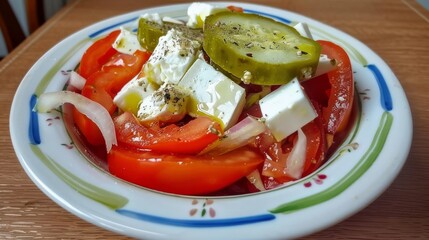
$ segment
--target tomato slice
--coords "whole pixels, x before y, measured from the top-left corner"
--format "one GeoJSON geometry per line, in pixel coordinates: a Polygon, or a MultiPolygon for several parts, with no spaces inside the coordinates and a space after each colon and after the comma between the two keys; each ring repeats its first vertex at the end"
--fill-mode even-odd
{"type": "Polygon", "coordinates": [[[264,158],[255,150],[248,148],[240,148],[218,157],[205,156],[163,154],[147,151],[132,150],[114,146],[107,156],[110,173],[129,182],[152,189],[165,192],[177,194],[198,195],[210,193],[221,189],[235,182],[248,174],[255,169],[263,162],[264,158]]]}
{"type": "MultiPolygon", "coordinates": [[[[297,132],[291,135],[281,142],[277,142],[269,132],[266,133],[259,135],[256,141],[256,146],[268,157],[265,161],[263,168],[261,172],[263,183],[267,190],[273,188],[283,183],[296,180],[283,172],[287,159],[294,146],[297,136],[297,132]]],[[[321,108],[317,102],[313,102],[313,106],[318,113],[318,117],[301,128],[307,139],[306,148],[306,153],[304,166],[302,176],[310,174],[322,164],[326,155],[326,140],[325,131],[323,123],[323,117],[321,113],[321,108]]]]}
{"type": "MultiPolygon", "coordinates": [[[[84,87],[81,92],[82,95],[90,99],[99,103],[107,109],[111,115],[115,112],[116,108],[113,102],[113,99],[119,90],[128,82],[140,72],[144,63],[148,60],[150,53],[137,50],[134,54],[128,54],[120,53],[113,49],[112,44],[120,32],[120,30],[111,32],[108,36],[93,43],[84,54],[81,61],[79,70],[81,75],[87,79],[84,87]]],[[[90,145],[99,146],[104,144],[104,140],[100,131],[96,125],[87,117],[74,109],[73,112],[73,117],[76,125],[90,145]]]]}
{"type": "Polygon", "coordinates": [[[310,99],[314,102],[318,102],[316,103],[323,108],[325,108],[328,106],[328,102],[331,92],[331,83],[329,82],[329,78],[327,74],[323,74],[314,78],[301,82],[302,87],[303,87],[305,92],[309,99],[310,99]]]}
{"type": "Polygon", "coordinates": [[[90,99],[99,103],[111,114],[115,113],[116,107],[111,97],[104,89],[100,88],[96,88],[95,86],[89,85],[85,85],[80,94],[90,99]]]}
{"type": "Polygon", "coordinates": [[[313,105],[318,115],[315,119],[308,124],[303,127],[303,131],[307,138],[306,162],[305,163],[303,173],[303,177],[310,174],[321,166],[324,161],[326,157],[327,147],[326,140],[326,136],[323,117],[321,113],[321,107],[318,103],[313,101],[313,105]]]}
{"type": "MultiPolygon", "coordinates": [[[[73,108],[73,116],[75,124],[88,142],[92,145],[97,146],[102,146],[105,142],[100,130],[95,123],[83,114],[79,112],[76,108],[73,108]]],[[[110,114],[113,114],[117,108],[112,99],[110,95],[103,89],[98,89],[91,85],[85,85],[80,94],[101,104],[110,114]]]]}
{"type": "Polygon", "coordinates": [[[207,117],[198,117],[190,121],[186,124],[182,126],[179,126],[172,124],[162,128],[153,128],[147,127],[139,123],[132,113],[128,112],[127,111],[114,119],[117,137],[119,143],[130,148],[139,149],[149,149],[159,152],[168,153],[197,154],[211,143],[217,140],[222,132],[220,124],[207,117]]]}
{"type": "MultiPolygon", "coordinates": [[[[116,106],[113,102],[113,98],[121,88],[135,76],[137,75],[148,58],[148,54],[137,50],[134,55],[130,55],[118,53],[112,57],[112,59],[109,63],[102,67],[102,69],[92,74],[88,79],[81,93],[84,96],[101,104],[112,114],[116,111],[116,106]],[[111,65],[115,62],[125,63],[125,65],[111,65]]],[[[88,118],[75,109],[73,114],[77,126],[89,143],[96,146],[104,144],[104,141],[98,127],[88,118]]]]}
{"type": "Polygon", "coordinates": [[[232,5],[230,5],[226,7],[228,8],[228,9],[233,12],[244,12],[244,9],[241,7],[236,6],[232,5]]]}
{"type": "Polygon", "coordinates": [[[144,63],[149,59],[150,53],[137,50],[133,55],[121,53],[117,53],[112,56],[110,60],[103,65],[100,70],[92,74],[87,80],[87,85],[93,85],[98,88],[102,88],[112,96],[112,99],[121,90],[123,86],[127,83],[140,72],[144,63]]]}
{"type": "Polygon", "coordinates": [[[250,107],[243,110],[239,117],[239,120],[237,121],[241,121],[242,120],[248,116],[252,116],[257,118],[261,118],[262,116],[262,114],[259,103],[256,103],[250,106],[250,107]]]}
{"type": "MultiPolygon", "coordinates": [[[[318,40],[318,42],[322,47],[322,54],[326,54],[337,62],[337,68],[334,70],[327,73],[331,87],[327,107],[323,109],[323,114],[326,125],[326,131],[329,136],[328,139],[333,138],[336,133],[340,133],[346,129],[352,110],[354,95],[354,85],[352,69],[350,60],[344,49],[337,45],[331,42],[322,40],[318,40]]],[[[328,145],[331,145],[333,140],[329,140],[328,145]]]]}
{"type": "Polygon", "coordinates": [[[98,40],[91,45],[85,52],[82,57],[79,68],[79,74],[86,79],[95,72],[100,70],[103,65],[117,52],[112,46],[112,45],[120,33],[120,29],[112,32],[104,38],[98,40]]]}

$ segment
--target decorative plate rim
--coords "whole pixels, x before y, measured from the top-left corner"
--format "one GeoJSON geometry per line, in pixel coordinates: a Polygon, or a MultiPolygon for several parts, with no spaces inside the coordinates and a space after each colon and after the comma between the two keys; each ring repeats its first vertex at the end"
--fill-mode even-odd
{"type": "Polygon", "coordinates": [[[330,40],[344,47],[352,60],[360,106],[359,120],[348,139],[323,167],[311,175],[287,187],[264,193],[230,197],[208,197],[174,196],[143,189],[116,179],[88,162],[75,147],[64,126],[61,113],[41,114],[32,111],[38,95],[46,91],[62,90],[66,82],[68,71],[76,65],[84,49],[92,40],[121,25],[135,28],[135,20],[141,13],[156,12],[178,18],[185,17],[188,4],[176,4],[139,10],[101,21],[79,31],[60,42],[38,60],[24,77],[15,95],[10,112],[10,132],[13,145],[21,165],[32,180],[45,194],[62,207],[83,219],[101,227],[131,237],[158,239],[169,238],[218,238],[272,239],[280,237],[293,238],[310,234],[333,225],[364,208],[374,200],[390,185],[405,163],[411,145],[412,133],[411,111],[403,89],[393,72],[381,58],[364,44],[347,34],[313,19],[285,10],[253,4],[233,2],[215,2],[216,5],[234,5],[243,7],[246,12],[261,14],[289,24],[299,21],[306,22],[316,37],[330,40]],[[315,216],[322,218],[316,222],[315,216]],[[382,173],[384,178],[376,177],[382,173]]]}

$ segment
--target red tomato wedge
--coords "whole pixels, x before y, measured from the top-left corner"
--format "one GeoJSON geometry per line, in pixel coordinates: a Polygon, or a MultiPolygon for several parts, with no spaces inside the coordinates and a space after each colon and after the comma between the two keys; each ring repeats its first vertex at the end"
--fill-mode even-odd
{"type": "Polygon", "coordinates": [[[210,193],[221,189],[235,182],[248,174],[259,166],[264,161],[264,157],[255,150],[248,148],[241,148],[218,157],[205,156],[183,155],[163,154],[147,151],[138,151],[114,146],[107,156],[110,173],[126,181],[145,187],[160,191],[177,194],[198,195],[210,193]]]}
{"type": "Polygon", "coordinates": [[[159,152],[168,153],[197,154],[211,143],[217,140],[222,132],[220,124],[207,117],[198,117],[190,121],[186,124],[182,126],[179,126],[172,124],[162,128],[153,128],[147,127],[139,123],[132,113],[126,112],[114,119],[115,126],[118,142],[123,146],[136,149],[147,149],[159,152]]]}
{"type": "MultiPolygon", "coordinates": [[[[149,54],[141,51],[136,51],[135,55],[130,55],[119,53],[115,54],[110,62],[103,66],[101,70],[95,72],[89,77],[81,93],[84,96],[101,104],[112,114],[117,109],[113,102],[113,98],[121,88],[135,76],[139,73],[144,63],[148,60],[149,54]],[[125,65],[112,65],[112,62],[116,62],[118,61],[125,65]]],[[[104,141],[98,128],[90,119],[76,110],[74,110],[74,116],[76,124],[89,143],[96,146],[104,144],[104,141]]]]}
{"type": "Polygon", "coordinates": [[[144,63],[149,59],[150,53],[137,50],[133,55],[121,53],[117,53],[112,56],[110,60],[103,65],[100,70],[92,74],[87,80],[87,85],[92,85],[99,89],[103,89],[110,94],[112,98],[121,90],[123,86],[127,83],[140,72],[144,63]]]}
{"type": "Polygon", "coordinates": [[[227,6],[227,10],[228,9],[233,12],[244,12],[244,9],[241,7],[230,5],[231,6],[227,6]]]}
{"type": "MultiPolygon", "coordinates": [[[[87,79],[86,83],[81,92],[82,95],[90,99],[99,103],[103,106],[112,114],[116,111],[116,107],[113,102],[113,99],[119,90],[128,82],[141,71],[143,64],[148,60],[150,53],[137,50],[134,54],[126,54],[117,52],[112,46],[112,44],[121,31],[114,31],[104,38],[98,40],[92,44],[84,54],[79,67],[79,71],[82,76],[87,79]]],[[[104,140],[98,127],[87,117],[74,109],[73,114],[76,125],[90,145],[99,146],[104,144],[104,140]]]]}
{"type": "Polygon", "coordinates": [[[321,112],[321,108],[318,103],[313,101],[313,105],[319,115],[312,121],[308,124],[303,127],[302,129],[307,138],[306,162],[305,163],[303,173],[303,177],[310,174],[321,166],[325,159],[327,150],[326,135],[324,128],[324,124],[323,119],[321,112]]]}
{"type": "Polygon", "coordinates": [[[103,65],[117,52],[112,46],[112,45],[120,33],[120,29],[112,32],[107,36],[94,42],[85,52],[82,57],[79,68],[79,74],[86,79],[95,72],[100,70],[103,65]]]}
{"type": "MultiPolygon", "coordinates": [[[[282,171],[286,165],[286,161],[294,143],[287,143],[282,146],[280,143],[274,143],[267,149],[266,153],[270,156],[271,160],[266,160],[262,172],[262,179],[265,189],[271,189],[277,187],[284,183],[296,180],[282,171]]],[[[312,121],[302,128],[303,131],[307,138],[307,143],[305,163],[304,165],[302,177],[306,176],[318,168],[323,162],[326,153],[324,135],[324,130],[320,127],[316,121],[312,121]]],[[[296,136],[296,133],[289,138],[292,142],[296,136]]]]}
{"type": "Polygon", "coordinates": [[[350,60],[344,49],[333,43],[328,41],[318,40],[318,42],[322,47],[322,54],[328,55],[330,59],[335,59],[338,67],[334,70],[327,73],[331,87],[328,104],[323,110],[323,115],[325,120],[327,133],[332,137],[337,133],[345,130],[349,120],[352,110],[354,95],[354,85],[352,69],[350,60]]]}
{"type": "MultiPolygon", "coordinates": [[[[297,138],[297,133],[291,135],[283,145],[278,142],[273,143],[265,152],[270,156],[270,160],[266,160],[262,173],[263,176],[276,178],[274,179],[281,184],[295,179],[286,174],[283,170],[286,166],[287,159],[297,138]]],[[[319,167],[324,159],[326,150],[325,148],[324,133],[323,128],[316,122],[319,120],[315,120],[303,126],[302,130],[307,139],[305,162],[302,176],[307,175],[319,167]]]]}
{"type": "MultiPolygon", "coordinates": [[[[265,161],[264,166],[261,172],[264,185],[267,189],[273,188],[283,183],[295,180],[295,179],[286,174],[283,170],[285,168],[287,159],[296,141],[297,133],[292,134],[282,142],[276,142],[273,136],[268,133],[266,133],[259,135],[256,141],[256,146],[266,155],[270,157],[265,161]]],[[[301,128],[307,140],[306,143],[306,153],[302,176],[303,177],[311,173],[321,165],[325,158],[327,149],[325,131],[323,123],[323,117],[321,113],[321,108],[318,103],[313,101],[313,105],[319,116],[301,128]]]]}
{"type": "Polygon", "coordinates": [[[327,74],[323,74],[314,78],[301,82],[301,84],[305,91],[308,98],[312,100],[313,103],[316,102],[323,108],[326,108],[328,104],[328,100],[330,96],[331,90],[331,85],[327,74]]]}
{"type": "MultiPolygon", "coordinates": [[[[73,106],[73,117],[76,125],[85,138],[89,144],[96,146],[102,146],[105,142],[101,132],[95,123],[87,117],[81,113],[75,108],[73,106]]],[[[116,105],[114,105],[113,101],[110,95],[103,89],[98,89],[91,85],[85,85],[81,92],[82,95],[101,104],[111,115],[116,109],[116,105]]]]}

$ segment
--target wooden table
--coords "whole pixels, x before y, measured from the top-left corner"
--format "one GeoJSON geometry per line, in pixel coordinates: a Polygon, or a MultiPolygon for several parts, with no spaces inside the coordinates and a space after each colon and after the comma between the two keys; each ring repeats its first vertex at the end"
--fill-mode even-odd
{"type": "MultiPolygon", "coordinates": [[[[429,239],[429,146],[429,92],[429,12],[413,0],[396,1],[374,0],[347,1],[335,0],[253,0],[254,3],[262,3],[300,13],[333,26],[356,37],[380,55],[394,71],[405,90],[412,109],[414,125],[414,136],[410,154],[404,168],[388,190],[372,204],[353,216],[337,225],[308,237],[308,239],[329,239],[333,238],[362,239],[429,239]]],[[[157,5],[161,1],[115,0],[88,0],[71,2],[30,37],[0,63],[0,109],[0,154],[0,239],[18,238],[69,239],[121,239],[122,237],[86,222],[67,212],[43,194],[31,181],[21,167],[12,146],[9,133],[9,115],[12,98],[22,78],[32,65],[52,46],[77,30],[109,17],[143,8],[157,5]]],[[[163,4],[183,2],[171,0],[162,2],[163,4]]]]}

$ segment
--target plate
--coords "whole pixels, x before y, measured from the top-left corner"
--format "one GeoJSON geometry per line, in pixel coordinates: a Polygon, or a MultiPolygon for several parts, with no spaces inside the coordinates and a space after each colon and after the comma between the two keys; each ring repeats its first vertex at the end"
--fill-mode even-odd
{"type": "Polygon", "coordinates": [[[79,31],[59,43],[34,64],[22,81],[13,100],[10,116],[10,131],[14,148],[22,166],[36,185],[55,202],[70,212],[87,221],[106,229],[128,236],[147,239],[269,239],[301,237],[329,227],[345,219],[368,205],[386,189],[397,175],[405,162],[410,148],[412,135],[412,120],[409,105],[400,83],[392,71],[380,57],[360,41],[338,30],[310,18],[287,11],[259,5],[223,2],[216,5],[235,5],[243,7],[246,12],[261,14],[288,24],[306,21],[316,39],[326,39],[341,45],[348,53],[351,58],[359,101],[358,119],[351,133],[344,143],[323,166],[311,175],[288,186],[263,193],[230,197],[200,197],[169,195],[141,188],[117,179],[89,162],[77,149],[66,130],[61,113],[54,111],[48,114],[39,114],[32,111],[37,98],[41,93],[62,90],[66,84],[70,70],[76,66],[85,49],[96,39],[121,26],[136,28],[136,20],[141,14],[157,12],[164,16],[185,20],[188,4],[171,5],[137,11],[102,21],[79,31]]]}

